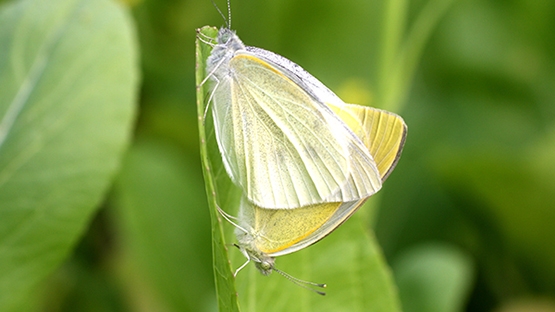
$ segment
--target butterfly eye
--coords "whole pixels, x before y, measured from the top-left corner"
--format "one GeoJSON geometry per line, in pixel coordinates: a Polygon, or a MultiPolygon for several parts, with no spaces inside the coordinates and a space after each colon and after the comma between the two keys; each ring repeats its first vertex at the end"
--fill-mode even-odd
{"type": "Polygon", "coordinates": [[[275,262],[273,258],[267,258],[259,262],[255,262],[256,266],[263,275],[267,275],[266,276],[270,274],[274,268],[274,262],[275,262]]]}

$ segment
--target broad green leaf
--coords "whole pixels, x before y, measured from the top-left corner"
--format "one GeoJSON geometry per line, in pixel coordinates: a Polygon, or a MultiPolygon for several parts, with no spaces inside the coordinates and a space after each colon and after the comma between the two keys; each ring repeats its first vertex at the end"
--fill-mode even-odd
{"type": "MultiPolygon", "coordinates": [[[[366,219],[357,213],[332,233],[318,243],[303,250],[276,259],[276,267],[297,278],[314,282],[327,284],[326,296],[322,297],[308,290],[301,288],[277,273],[266,276],[261,275],[251,263],[237,277],[240,303],[244,311],[395,311],[401,310],[395,286],[391,274],[374,237],[364,225],[366,219]]],[[[236,266],[244,262],[244,257],[236,251],[234,262],[236,266]]]]}
{"type": "Polygon", "coordinates": [[[137,77],[134,35],[127,15],[121,8],[109,1],[60,0],[52,1],[29,0],[16,2],[3,7],[0,17],[0,122],[0,311],[16,310],[25,301],[33,288],[63,261],[81,235],[110,183],[129,139],[133,116],[137,77]]]}
{"type": "Polygon", "coordinates": [[[473,266],[470,257],[454,247],[450,246],[430,243],[426,245],[415,247],[404,253],[394,262],[393,267],[403,306],[405,312],[417,311],[422,312],[450,312],[463,311],[468,296],[474,279],[473,266]]]}
{"type": "MultiPolygon", "coordinates": [[[[315,245],[295,253],[277,258],[277,268],[288,273],[297,278],[327,284],[326,296],[322,297],[308,290],[301,288],[277,273],[267,276],[261,275],[251,263],[237,275],[237,285],[240,307],[245,311],[396,311],[400,310],[397,296],[390,272],[381,254],[374,238],[364,226],[364,218],[356,215],[322,241],[315,245]]],[[[222,224],[215,204],[235,216],[241,191],[232,184],[221,164],[221,159],[215,143],[210,112],[203,123],[205,111],[204,103],[208,90],[202,89],[198,92],[199,104],[199,117],[205,175],[213,223],[216,282],[217,287],[221,287],[218,291],[218,296],[226,296],[219,299],[222,311],[222,302],[229,302],[229,298],[235,296],[233,280],[227,258],[226,244],[236,243],[233,233],[233,226],[226,223],[222,224]]],[[[200,44],[203,57],[197,57],[197,83],[203,80],[203,66],[210,49],[208,45],[200,44]]],[[[231,250],[233,269],[238,267],[246,260],[238,250],[231,250]]],[[[202,32],[204,42],[214,38],[217,31],[213,28],[203,28],[202,32]]]]}

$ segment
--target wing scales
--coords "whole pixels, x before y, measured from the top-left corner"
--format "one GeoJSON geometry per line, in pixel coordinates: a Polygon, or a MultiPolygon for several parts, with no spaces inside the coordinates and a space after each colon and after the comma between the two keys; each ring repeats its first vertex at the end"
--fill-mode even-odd
{"type": "Polygon", "coordinates": [[[383,183],[398,162],[405,140],[407,131],[407,127],[402,118],[396,114],[382,110],[364,106],[352,104],[346,104],[340,105],[327,103],[341,119],[349,126],[368,148],[376,164],[383,183]]]}
{"type": "Polygon", "coordinates": [[[215,91],[213,108],[216,124],[220,124],[216,131],[226,168],[233,180],[243,188],[248,198],[256,205],[267,208],[293,208],[327,202],[350,201],[366,197],[376,192],[381,186],[381,179],[370,154],[358,137],[325,105],[317,102],[292,81],[258,58],[239,54],[229,62],[230,75],[219,83],[215,91]]]}

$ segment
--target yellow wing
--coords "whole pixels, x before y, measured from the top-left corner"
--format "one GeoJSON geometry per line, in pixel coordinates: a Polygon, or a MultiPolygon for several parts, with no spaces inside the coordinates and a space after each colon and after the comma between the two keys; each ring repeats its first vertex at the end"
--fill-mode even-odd
{"type": "MultiPolygon", "coordinates": [[[[311,245],[325,237],[350,217],[364,202],[367,198],[355,201],[319,204],[286,210],[264,209],[243,200],[241,207],[241,220],[246,221],[244,226],[250,229],[251,233],[244,233],[238,230],[237,235],[240,242],[247,243],[260,251],[273,257],[291,253],[311,245]]],[[[342,120],[359,136],[370,151],[376,162],[382,180],[386,179],[395,166],[400,156],[406,138],[407,128],[402,118],[395,114],[385,111],[364,106],[349,104],[340,105],[336,104],[329,104],[342,120]]]]}
{"type": "Polygon", "coordinates": [[[247,245],[254,246],[256,250],[260,251],[267,255],[274,256],[290,253],[303,248],[315,242],[310,240],[319,229],[323,228],[324,224],[329,221],[330,217],[339,209],[341,203],[330,203],[311,205],[294,209],[266,209],[250,204],[247,200],[243,199],[242,205],[240,211],[239,219],[248,222],[242,223],[242,227],[248,229],[250,233],[245,233],[240,229],[236,229],[236,234],[240,245],[247,245]]]}
{"type": "Polygon", "coordinates": [[[342,119],[363,142],[369,150],[376,164],[383,182],[393,170],[399,159],[405,142],[407,131],[407,126],[401,117],[391,112],[360,105],[350,104],[341,105],[328,103],[329,107],[342,119]]]}

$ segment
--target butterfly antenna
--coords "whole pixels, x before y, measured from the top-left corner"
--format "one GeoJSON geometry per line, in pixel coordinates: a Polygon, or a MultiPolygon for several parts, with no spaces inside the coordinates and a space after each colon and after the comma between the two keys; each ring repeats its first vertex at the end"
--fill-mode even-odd
{"type": "MultiPolygon", "coordinates": [[[[224,21],[226,25],[226,28],[230,29],[229,26],[230,26],[230,22],[226,20],[225,16],[217,5],[214,1],[215,0],[211,0],[211,1],[213,5],[216,9],[224,21]]],[[[229,0],[228,2],[228,9],[229,7],[229,0]]]]}
{"type": "Polygon", "coordinates": [[[320,295],[325,296],[326,294],[325,292],[317,290],[306,285],[309,285],[322,288],[326,288],[328,286],[325,284],[321,284],[307,281],[296,278],[282,271],[275,268],[272,269],[289,280],[295,284],[301,287],[314,292],[320,295]]]}
{"type": "Polygon", "coordinates": [[[227,4],[228,16],[228,29],[231,29],[231,11],[230,0],[227,0],[227,4]]]}

